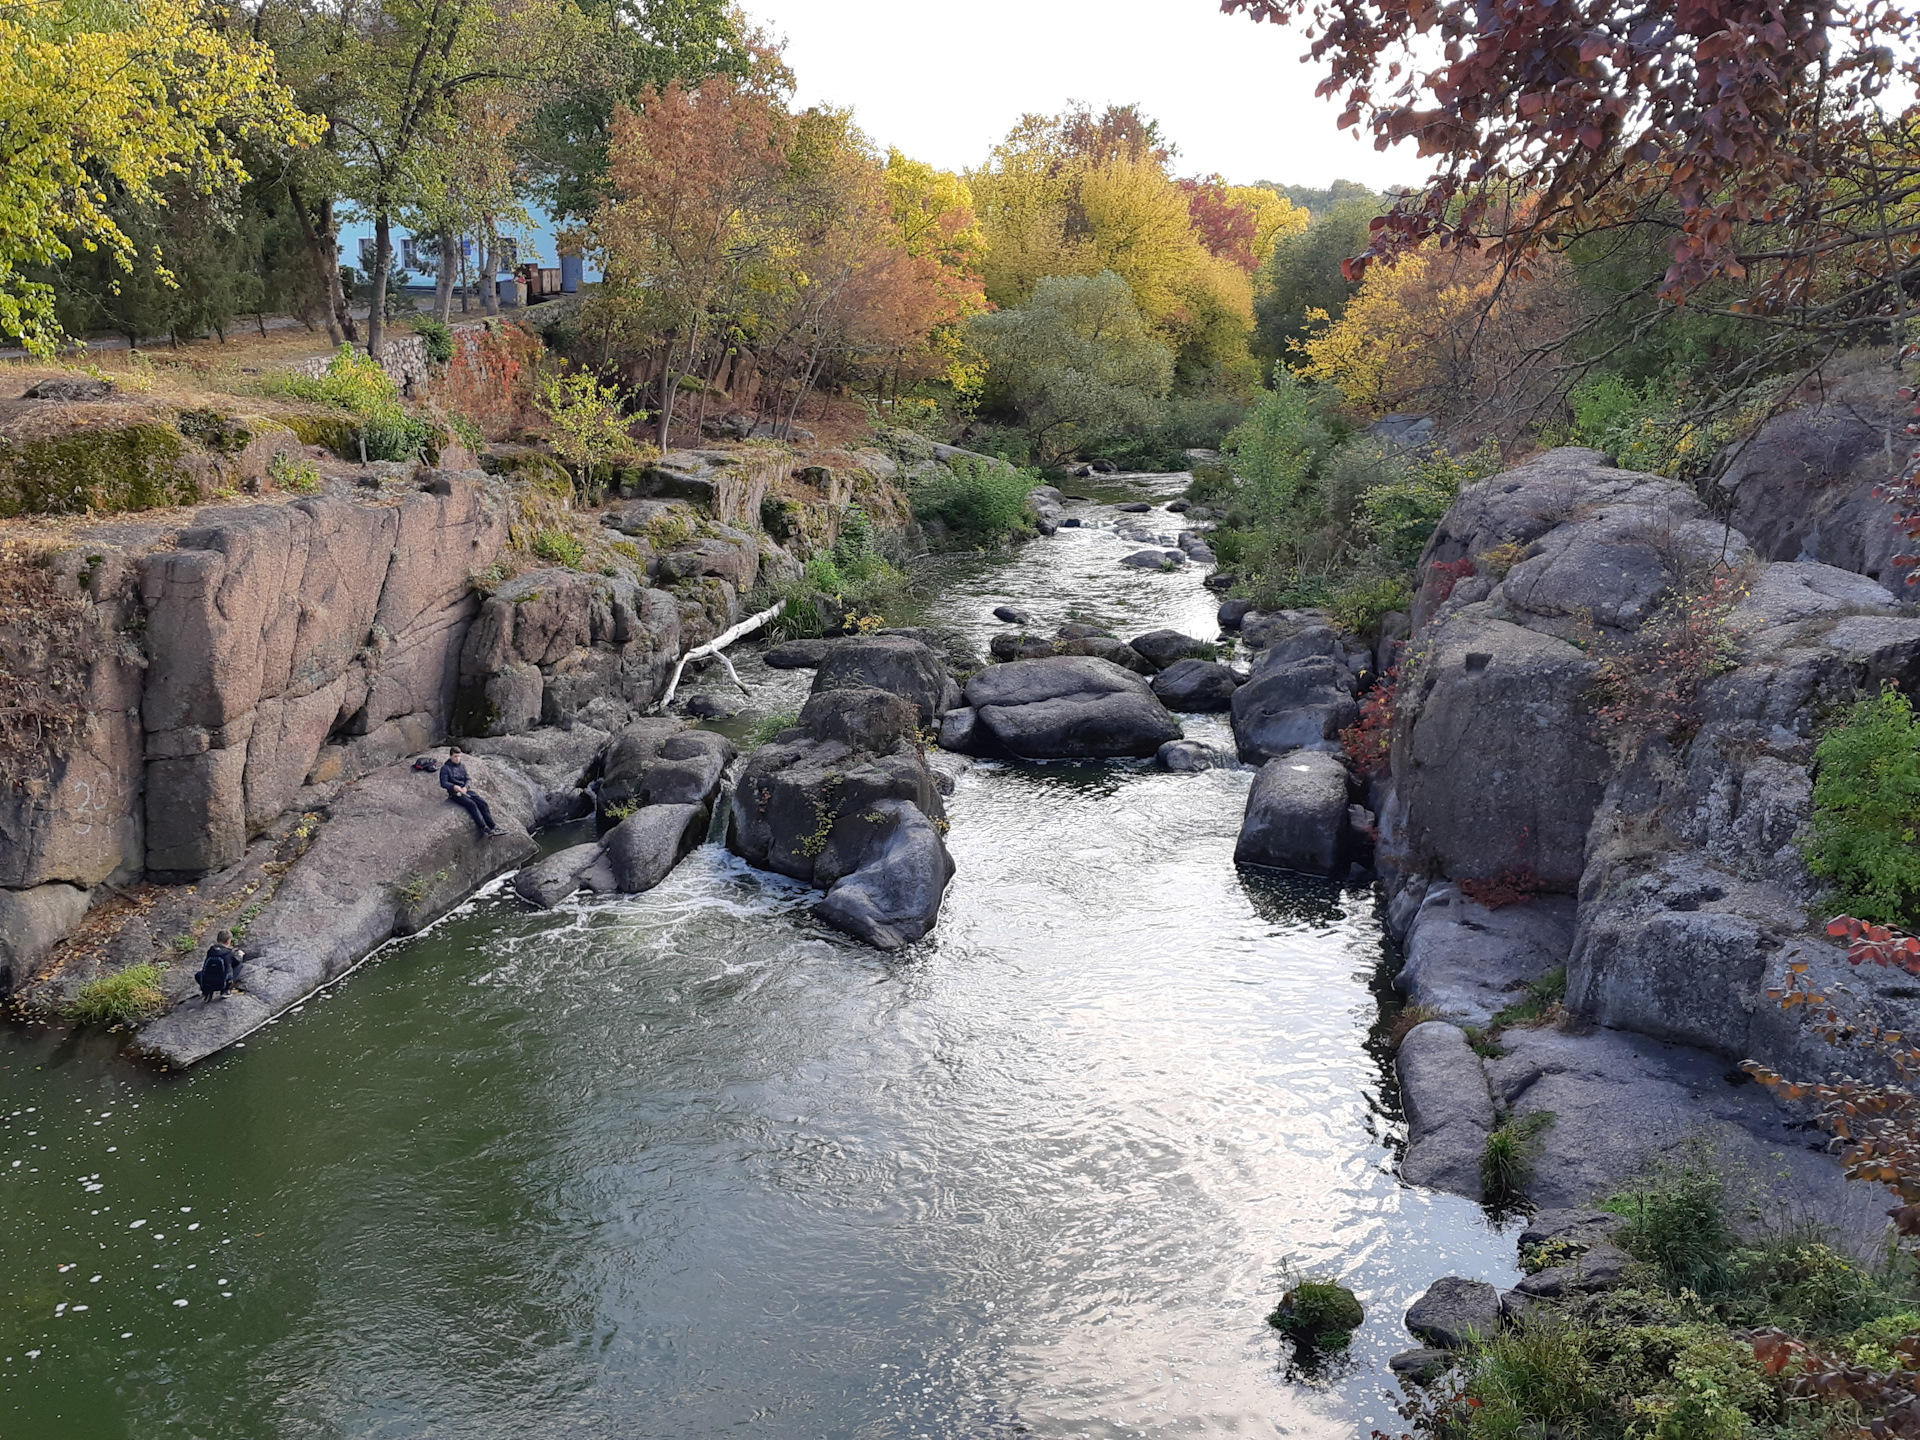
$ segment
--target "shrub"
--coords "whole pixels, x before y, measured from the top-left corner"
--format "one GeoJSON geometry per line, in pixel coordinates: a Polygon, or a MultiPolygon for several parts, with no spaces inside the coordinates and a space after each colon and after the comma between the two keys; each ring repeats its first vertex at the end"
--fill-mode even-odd
{"type": "Polygon", "coordinates": [[[585,545],[579,537],[567,531],[552,528],[539,531],[534,540],[533,549],[538,556],[574,569],[580,568],[585,558],[585,545]]]}
{"type": "Polygon", "coordinates": [[[584,371],[566,375],[547,373],[540,378],[535,402],[550,423],[549,444],[557,456],[580,467],[582,480],[590,486],[600,470],[614,458],[637,449],[626,429],[630,419],[623,412],[618,390],[584,371]]]}
{"type": "Polygon", "coordinates": [[[922,524],[934,523],[945,528],[952,548],[986,549],[999,546],[1026,528],[1028,519],[1027,496],[1041,482],[1037,471],[962,458],[919,481],[912,489],[911,500],[915,519],[922,524]]]}
{"type": "Polygon", "coordinates": [[[68,1007],[70,1017],[83,1024],[114,1024],[135,1022],[158,1013],[166,1003],[160,984],[164,971],[159,964],[142,962],[116,974],[98,978],[82,986],[68,1007]]]}
{"type": "Polygon", "coordinates": [[[1337,628],[1372,639],[1378,636],[1382,620],[1386,614],[1407,609],[1412,602],[1412,588],[1406,575],[1378,575],[1369,577],[1357,577],[1335,588],[1329,608],[1337,628]]]}
{"type": "Polygon", "coordinates": [[[1370,689],[1362,699],[1359,722],[1341,732],[1340,740],[1357,771],[1369,779],[1385,778],[1389,771],[1398,692],[1399,672],[1397,666],[1370,689]]]}
{"type": "Polygon", "coordinates": [[[1725,1215],[1725,1196],[1721,1180],[1696,1159],[1680,1166],[1660,1169],[1611,1196],[1602,1207],[1627,1218],[1627,1224],[1617,1233],[1617,1243],[1636,1258],[1656,1266],[1667,1288],[1704,1292],[1720,1288],[1734,1240],[1725,1215]]]}
{"type": "Polygon", "coordinates": [[[275,453],[269,465],[269,476],[278,487],[291,493],[306,495],[319,494],[323,487],[321,474],[313,462],[285,451],[275,453]]]}
{"type": "Polygon", "coordinates": [[[1633,635],[1618,644],[1593,643],[1601,659],[1591,697],[1617,751],[1635,754],[1645,741],[1658,735],[1676,744],[1685,743],[1699,727],[1701,698],[1709,682],[1737,666],[1741,647],[1728,619],[1747,588],[1743,576],[1724,570],[1698,581],[1686,582],[1675,588],[1633,635]]]}
{"type": "Polygon", "coordinates": [[[1805,855],[1811,872],[1832,886],[1827,902],[1832,910],[1884,924],[1911,928],[1920,914],[1920,849],[1914,842],[1920,831],[1920,724],[1907,697],[1890,684],[1878,696],[1854,703],[1821,738],[1816,749],[1813,834],[1805,855]]]}
{"type": "Polygon", "coordinates": [[[368,460],[406,460],[429,449],[437,433],[431,421],[408,413],[401,402],[397,386],[377,360],[343,342],[321,377],[283,376],[279,384],[288,394],[333,405],[352,413],[360,422],[361,441],[368,460]]]}
{"type": "Polygon", "coordinates": [[[443,365],[451,361],[454,351],[453,334],[450,326],[424,315],[413,317],[411,322],[412,328],[422,339],[430,362],[443,365]]]}
{"type": "Polygon", "coordinates": [[[486,439],[478,424],[466,415],[453,412],[445,421],[448,430],[468,451],[477,456],[485,450],[486,439]]]}
{"type": "Polygon", "coordinates": [[[1231,469],[1224,466],[1204,466],[1193,469],[1193,477],[1183,494],[1188,501],[1215,507],[1224,507],[1233,500],[1236,488],[1231,469]]]}
{"type": "Polygon", "coordinates": [[[1288,1289],[1277,1307],[1267,1317],[1269,1324],[1300,1345],[1324,1349],[1341,1349],[1349,1344],[1351,1332],[1364,1321],[1364,1310],[1352,1291],[1330,1280],[1302,1280],[1288,1289]]]}
{"type": "Polygon", "coordinates": [[[1496,473],[1502,462],[1497,442],[1490,440],[1473,452],[1458,458],[1442,453],[1406,460],[1396,474],[1368,487],[1360,498],[1361,523],[1367,537],[1388,562],[1413,566],[1463,486],[1496,473]]]}

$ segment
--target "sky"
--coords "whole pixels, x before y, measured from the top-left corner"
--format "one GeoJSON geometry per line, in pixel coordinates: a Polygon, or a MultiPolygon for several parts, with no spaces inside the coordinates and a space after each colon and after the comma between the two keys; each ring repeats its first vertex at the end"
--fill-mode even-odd
{"type": "Polygon", "coordinates": [[[858,123],[876,141],[948,170],[978,166],[1023,113],[1057,113],[1072,99],[1093,104],[1138,102],[1178,147],[1177,174],[1222,174],[1235,184],[1264,180],[1321,187],[1340,177],[1377,187],[1418,182],[1425,169],[1407,146],[1385,154],[1335,127],[1336,107],[1312,94],[1320,72],[1298,61],[1307,48],[1302,32],[1221,14],[1214,0],[746,0],[747,13],[787,41],[786,56],[798,79],[798,103],[852,106],[858,123]]]}

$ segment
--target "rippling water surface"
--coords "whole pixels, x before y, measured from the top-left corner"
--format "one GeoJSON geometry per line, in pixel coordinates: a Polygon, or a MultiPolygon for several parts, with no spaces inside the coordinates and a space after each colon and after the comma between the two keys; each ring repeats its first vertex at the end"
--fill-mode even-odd
{"type": "MultiPolygon", "coordinates": [[[[971,765],[949,803],[957,873],[935,935],[903,955],[883,958],[812,921],[809,890],[704,847],[649,895],[530,914],[502,894],[482,898],[188,1077],[154,1077],[113,1059],[102,1038],[16,1030],[0,1050],[0,1434],[10,1437],[561,1436],[649,1437],[1360,1436],[1393,1420],[1385,1358],[1407,1344],[1399,1313],[1438,1274],[1511,1279],[1510,1248],[1466,1201],[1405,1189],[1391,1172],[1400,1124],[1368,1041],[1383,946],[1371,892],[1236,869],[1230,858],[1251,771],[1175,775],[1118,765],[971,765]],[[1370,1312],[1346,1361],[1304,1376],[1263,1320],[1291,1271],[1343,1277],[1370,1312]]],[[[1033,544],[1014,560],[949,564],[928,617],[991,635],[994,603],[1022,603],[1049,627],[1078,611],[1130,634],[1161,623],[1211,635],[1213,603],[1194,574],[1137,573],[1114,563],[1133,544],[1089,528],[1033,544]]],[[[809,678],[742,665],[760,710],[794,709],[809,678]]],[[[1219,718],[1194,717],[1188,734],[1229,742],[1219,718]]]]}

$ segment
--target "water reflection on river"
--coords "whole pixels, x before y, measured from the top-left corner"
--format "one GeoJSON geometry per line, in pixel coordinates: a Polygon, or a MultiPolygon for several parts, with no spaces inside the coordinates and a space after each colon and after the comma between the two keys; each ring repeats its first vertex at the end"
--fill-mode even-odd
{"type": "MultiPolygon", "coordinates": [[[[1170,775],[1134,765],[970,767],[949,803],[958,873],[934,937],[901,957],[879,957],[811,921],[808,891],[703,848],[652,894],[535,915],[496,895],[402,945],[238,1050],[183,1079],[150,1077],[108,1057],[99,1041],[16,1031],[0,1056],[0,1259],[10,1280],[0,1327],[0,1434],[43,1437],[485,1436],[782,1437],[1229,1435],[1361,1436],[1392,1421],[1385,1357],[1406,1345],[1400,1311],[1437,1274],[1511,1278],[1510,1249],[1465,1201],[1403,1189],[1391,1173],[1398,1122],[1367,1042],[1382,942],[1371,893],[1235,869],[1230,858],[1250,771],[1170,775]],[[1303,1380],[1264,1321],[1289,1268],[1342,1275],[1370,1310],[1348,1361],[1303,1380]]],[[[1032,545],[1016,560],[948,565],[929,617],[991,634],[991,605],[1012,600],[1052,624],[1078,609],[1130,633],[1161,623],[1211,635],[1212,603],[1196,575],[1121,570],[1113,534],[1087,528],[1032,545]]],[[[747,667],[759,707],[791,708],[808,678],[747,667]]],[[[1188,733],[1224,740],[1219,719],[1197,719],[1188,733]]]]}

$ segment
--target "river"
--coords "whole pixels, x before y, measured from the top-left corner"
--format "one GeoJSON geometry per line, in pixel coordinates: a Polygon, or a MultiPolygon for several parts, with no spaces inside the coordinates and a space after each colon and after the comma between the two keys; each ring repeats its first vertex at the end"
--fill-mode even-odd
{"type": "MultiPolygon", "coordinates": [[[[1172,775],[1127,761],[1100,765],[971,764],[948,802],[957,872],[935,934],[901,956],[880,956],[811,920],[808,890],[704,846],[653,893],[530,913],[496,888],[187,1076],[154,1075],[115,1058],[108,1037],[17,1025],[0,1040],[0,1435],[45,1440],[261,1440],[265,1437],[847,1437],[1360,1436],[1395,1423],[1386,1358],[1409,1345],[1400,1313],[1432,1279],[1451,1272],[1511,1283],[1512,1248],[1468,1201],[1404,1188],[1393,1171],[1404,1128],[1374,1037],[1386,947],[1372,890],[1235,869],[1231,856],[1251,770],[1172,775]],[[1359,1292],[1369,1315],[1346,1357],[1302,1374],[1264,1319],[1291,1274],[1336,1276],[1359,1292]]],[[[1023,604],[1049,625],[1083,614],[1129,635],[1164,623],[1211,636],[1214,602],[1197,573],[1125,570],[1106,505],[1074,505],[1089,522],[1005,559],[946,562],[925,617],[989,637],[995,603],[1023,604]]],[[[747,662],[754,714],[796,709],[810,677],[747,662]]],[[[1187,733],[1231,746],[1222,717],[1193,717],[1187,733]]]]}

